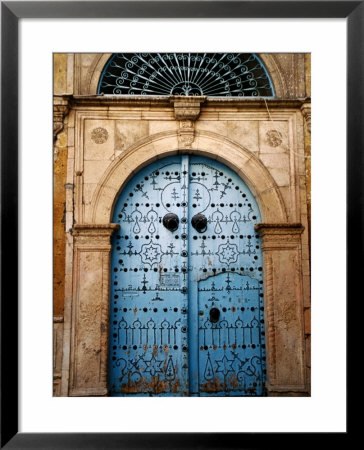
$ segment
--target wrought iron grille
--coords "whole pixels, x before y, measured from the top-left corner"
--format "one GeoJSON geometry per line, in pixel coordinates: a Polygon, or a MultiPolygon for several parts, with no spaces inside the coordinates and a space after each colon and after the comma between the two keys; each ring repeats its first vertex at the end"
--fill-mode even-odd
{"type": "Polygon", "coordinates": [[[108,61],[101,75],[97,92],[109,95],[181,95],[185,96],[200,95],[215,97],[235,96],[252,97],[274,97],[273,87],[267,71],[257,55],[249,53],[115,53],[108,61]]]}

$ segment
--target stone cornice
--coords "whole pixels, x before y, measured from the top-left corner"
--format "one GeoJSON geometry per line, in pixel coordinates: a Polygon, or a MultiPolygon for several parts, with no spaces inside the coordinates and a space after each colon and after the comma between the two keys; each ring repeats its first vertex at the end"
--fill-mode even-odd
{"type": "MultiPolygon", "coordinates": [[[[73,108],[103,107],[107,108],[112,107],[129,107],[131,106],[145,108],[158,108],[162,107],[174,110],[173,104],[177,104],[176,99],[179,99],[181,103],[185,103],[193,102],[196,108],[199,101],[200,107],[237,108],[259,109],[264,108],[268,105],[269,109],[274,108],[300,109],[302,105],[310,103],[310,98],[294,99],[272,99],[266,98],[216,97],[203,97],[151,96],[118,96],[90,95],[84,96],[78,95],[71,97],[70,103],[73,108]],[[195,103],[193,99],[197,100],[195,103]]],[[[177,120],[186,120],[186,117],[177,120]]]]}
{"type": "Polygon", "coordinates": [[[72,235],[76,237],[79,236],[110,236],[114,231],[119,229],[121,225],[113,223],[108,224],[75,224],[72,230],[72,235]]]}
{"type": "Polygon", "coordinates": [[[262,235],[269,234],[283,235],[281,234],[301,234],[304,230],[304,226],[299,223],[259,223],[255,225],[254,229],[262,235]]]}

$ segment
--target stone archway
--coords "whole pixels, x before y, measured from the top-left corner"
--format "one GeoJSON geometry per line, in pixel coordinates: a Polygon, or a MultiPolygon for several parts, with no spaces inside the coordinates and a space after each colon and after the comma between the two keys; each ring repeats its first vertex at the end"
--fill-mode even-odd
{"type": "Polygon", "coordinates": [[[152,136],[130,148],[118,158],[104,175],[100,183],[99,189],[95,192],[90,209],[92,213],[85,219],[90,223],[105,224],[110,222],[111,213],[116,196],[133,173],[156,159],[182,152],[202,155],[220,161],[235,171],[246,183],[256,198],[262,213],[263,221],[271,223],[285,223],[287,219],[286,209],[278,187],[269,172],[254,154],[242,146],[235,143],[227,138],[211,132],[195,132],[194,149],[181,150],[178,140],[178,134],[171,132],[165,132],[152,136]]]}
{"type": "Polygon", "coordinates": [[[180,133],[163,131],[138,142],[116,159],[99,182],[84,223],[75,225],[73,230],[74,242],[73,289],[71,333],[70,378],[67,393],[72,396],[108,395],[107,375],[109,321],[109,303],[110,237],[117,225],[110,223],[114,203],[121,189],[135,172],[153,160],[180,153],[200,154],[220,161],[234,170],[246,183],[254,195],[260,207],[263,222],[256,227],[263,239],[264,293],[266,301],[265,319],[267,334],[267,388],[269,395],[299,395],[306,391],[304,376],[304,353],[302,336],[303,324],[301,241],[302,225],[295,223],[287,223],[287,213],[278,187],[268,171],[253,153],[229,139],[208,131],[194,131],[193,148],[184,148],[180,133]]]}

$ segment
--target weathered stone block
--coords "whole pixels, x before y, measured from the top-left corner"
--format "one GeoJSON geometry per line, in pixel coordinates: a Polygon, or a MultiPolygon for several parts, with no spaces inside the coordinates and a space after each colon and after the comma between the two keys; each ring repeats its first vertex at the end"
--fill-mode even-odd
{"type": "Polygon", "coordinates": [[[84,163],[84,171],[83,175],[84,179],[84,183],[89,184],[87,183],[92,183],[94,184],[96,180],[100,180],[100,179],[104,174],[106,170],[111,164],[112,163],[108,160],[85,160],[84,163]]]}
{"type": "Polygon", "coordinates": [[[145,120],[119,120],[115,122],[115,150],[123,151],[127,150],[130,146],[134,144],[139,140],[148,136],[150,132],[149,129],[149,122],[145,120]]]}
{"type": "Polygon", "coordinates": [[[196,130],[210,131],[211,132],[216,133],[223,136],[226,136],[228,132],[227,123],[227,121],[204,120],[198,120],[195,124],[196,130]]]}
{"type": "Polygon", "coordinates": [[[273,177],[278,186],[290,186],[290,175],[285,168],[270,168],[269,171],[273,177]]]}
{"type": "Polygon", "coordinates": [[[231,120],[227,122],[227,137],[238,143],[244,147],[248,150],[255,153],[259,151],[258,134],[259,126],[257,121],[251,121],[239,120],[237,121],[231,120]]]}
{"type": "Polygon", "coordinates": [[[91,202],[96,189],[97,185],[96,183],[85,183],[83,186],[83,202],[85,205],[89,205],[91,202]]]}
{"type": "Polygon", "coordinates": [[[66,78],[67,72],[67,54],[54,53],[53,58],[54,69],[53,76],[53,90],[54,94],[64,94],[67,90],[66,78]]]}
{"type": "Polygon", "coordinates": [[[311,310],[307,308],[306,310],[305,308],[304,314],[305,332],[305,334],[311,334],[311,310]]]}
{"type": "Polygon", "coordinates": [[[289,173],[290,168],[290,164],[289,157],[288,153],[260,153],[259,158],[267,168],[272,169],[278,169],[283,170],[289,173]]]}
{"type": "Polygon", "coordinates": [[[166,120],[160,121],[154,120],[150,120],[149,123],[149,134],[151,135],[162,132],[169,131],[173,131],[177,132],[178,128],[178,126],[175,120],[166,120]]]}

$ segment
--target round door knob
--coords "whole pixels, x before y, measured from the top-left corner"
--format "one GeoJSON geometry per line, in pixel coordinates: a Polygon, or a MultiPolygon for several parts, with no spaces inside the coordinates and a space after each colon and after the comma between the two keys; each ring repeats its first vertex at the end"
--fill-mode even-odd
{"type": "Polygon", "coordinates": [[[210,311],[210,321],[213,323],[217,323],[220,317],[220,312],[218,308],[212,308],[210,311]]]}
{"type": "Polygon", "coordinates": [[[191,221],[192,226],[200,233],[202,233],[206,231],[207,227],[207,218],[203,214],[199,213],[194,216],[193,217],[191,221]]]}
{"type": "Polygon", "coordinates": [[[179,225],[179,220],[177,215],[173,213],[167,213],[163,218],[163,224],[168,230],[172,232],[177,230],[179,225]]]}

